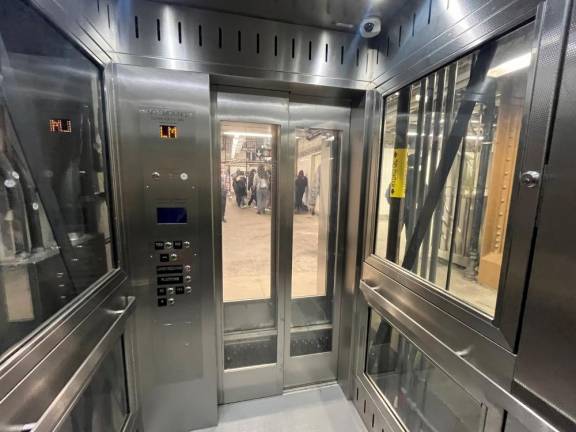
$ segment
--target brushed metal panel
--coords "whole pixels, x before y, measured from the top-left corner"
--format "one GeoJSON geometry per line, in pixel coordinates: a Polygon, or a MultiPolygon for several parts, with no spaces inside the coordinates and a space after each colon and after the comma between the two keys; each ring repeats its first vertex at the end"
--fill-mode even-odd
{"type": "Polygon", "coordinates": [[[123,3],[118,20],[119,40],[117,54],[168,59],[174,61],[186,60],[208,64],[213,66],[224,65],[257,71],[280,71],[317,77],[342,78],[364,81],[368,81],[371,74],[371,54],[366,40],[352,34],[235,15],[141,0],[123,3]]]}
{"type": "MultiPolygon", "coordinates": [[[[272,365],[255,366],[223,371],[223,362],[220,360],[220,400],[226,403],[278,394],[282,392],[284,381],[284,332],[285,316],[284,289],[287,270],[277,264],[291,258],[280,248],[291,236],[287,221],[292,212],[292,199],[286,196],[286,180],[292,181],[292,170],[286,170],[285,160],[289,155],[288,104],[287,94],[282,92],[260,92],[253,90],[219,88],[215,95],[215,119],[213,144],[214,160],[213,170],[219,175],[213,179],[215,191],[220,189],[220,122],[225,121],[243,122],[276,125],[279,130],[279,138],[276,143],[276,171],[277,185],[273,194],[274,199],[272,224],[271,267],[271,299],[223,303],[222,263],[222,240],[219,199],[216,206],[218,217],[215,227],[215,266],[217,270],[216,288],[222,331],[229,329],[250,329],[250,323],[258,325],[269,323],[272,330],[277,332],[276,343],[276,363],[272,365]],[[246,307],[250,308],[250,317],[246,313],[246,307]],[[239,93],[231,93],[234,89],[239,93]]],[[[218,348],[220,359],[224,356],[223,334],[218,334],[218,348]]]]}
{"type": "Polygon", "coordinates": [[[31,0],[31,3],[51,21],[70,37],[91,53],[95,60],[102,64],[110,63],[111,59],[111,52],[115,50],[117,37],[117,16],[118,0],[31,0]]]}
{"type": "Polygon", "coordinates": [[[208,75],[116,65],[106,71],[116,110],[113,128],[117,138],[120,189],[123,209],[121,222],[126,229],[127,265],[133,289],[139,300],[136,312],[136,352],[144,429],[184,431],[214,425],[217,420],[217,382],[215,314],[213,268],[213,239],[210,227],[212,219],[210,178],[211,174],[210,111],[209,79],[208,75]],[[190,248],[168,250],[179,255],[175,264],[191,264],[191,293],[174,296],[175,305],[163,307],[157,306],[156,266],[160,264],[154,245],[154,241],[190,241],[190,248]],[[156,206],[184,206],[188,212],[188,224],[156,224],[156,206]],[[177,139],[160,139],[160,124],[177,125],[177,139]],[[157,180],[152,179],[152,172],[160,174],[157,180]]]}
{"type": "MultiPolygon", "coordinates": [[[[519,347],[518,361],[515,378],[519,385],[558,412],[548,409],[546,414],[565,428],[576,428],[576,394],[575,390],[576,372],[574,334],[576,327],[576,292],[574,288],[576,277],[574,243],[576,239],[576,204],[574,200],[576,179],[573,138],[576,131],[574,120],[576,113],[576,83],[574,79],[576,72],[576,10],[572,10],[571,18],[554,125],[548,158],[544,170],[538,228],[519,347]]],[[[532,403],[531,397],[527,402],[532,403]]]]}
{"type": "Polygon", "coordinates": [[[311,2],[304,0],[274,0],[270,1],[252,0],[245,0],[241,2],[237,2],[226,0],[171,0],[171,3],[179,4],[199,8],[263,18],[273,20],[336,30],[354,32],[357,26],[365,16],[376,15],[384,19],[391,17],[405,4],[406,0],[389,0],[385,2],[381,2],[370,0],[356,0],[352,2],[348,0],[328,0],[321,2],[311,2]]]}

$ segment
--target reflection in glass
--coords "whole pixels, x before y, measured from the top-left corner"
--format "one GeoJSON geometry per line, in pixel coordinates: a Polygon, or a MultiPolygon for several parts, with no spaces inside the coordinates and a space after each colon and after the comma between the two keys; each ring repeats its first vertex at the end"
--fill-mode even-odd
{"type": "Polygon", "coordinates": [[[271,272],[272,222],[273,204],[272,194],[275,172],[274,151],[276,126],[245,123],[221,122],[221,182],[222,204],[222,238],[224,302],[233,301],[271,298],[271,272]]]}
{"type": "Polygon", "coordinates": [[[402,89],[387,98],[384,122],[384,136],[381,158],[375,248],[376,255],[397,263],[485,313],[493,315],[501,273],[507,223],[521,128],[533,36],[533,25],[529,24],[485,46],[461,59],[402,89]]]}
{"type": "Polygon", "coordinates": [[[334,259],[336,216],[336,206],[338,202],[338,167],[341,132],[333,130],[308,128],[295,130],[296,143],[294,189],[294,202],[292,260],[292,327],[298,329],[291,334],[291,352],[292,356],[331,351],[332,346],[331,333],[333,297],[334,259]]]}
{"type": "Polygon", "coordinates": [[[224,121],[220,125],[221,164],[220,175],[222,219],[222,260],[225,342],[225,369],[276,362],[276,293],[273,281],[273,247],[274,203],[276,167],[276,145],[279,127],[273,125],[224,121]],[[247,302],[245,307],[239,302],[247,302]]]}
{"type": "Polygon", "coordinates": [[[82,55],[75,47],[25,3],[16,0],[0,4],[0,173],[0,354],[54,314],[111,268],[113,259],[105,169],[105,143],[102,115],[100,70],[82,55]]]}
{"type": "Polygon", "coordinates": [[[440,369],[421,351],[375,312],[371,311],[366,358],[365,372],[380,391],[409,431],[420,432],[474,432],[479,431],[485,415],[482,405],[440,369]]]}
{"type": "Polygon", "coordinates": [[[57,432],[120,432],[127,418],[129,411],[127,395],[126,378],[122,339],[120,339],[113,350],[106,356],[98,368],[89,385],[83,392],[70,413],[59,428],[57,432]]]}

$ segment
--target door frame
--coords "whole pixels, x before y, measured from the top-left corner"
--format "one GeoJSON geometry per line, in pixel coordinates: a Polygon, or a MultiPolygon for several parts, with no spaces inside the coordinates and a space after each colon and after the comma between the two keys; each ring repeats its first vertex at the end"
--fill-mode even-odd
{"type": "MultiPolygon", "coordinates": [[[[281,394],[287,388],[336,380],[338,359],[341,291],[343,276],[345,249],[346,208],[350,129],[351,104],[346,100],[291,95],[287,92],[217,85],[211,88],[213,193],[214,257],[215,290],[217,309],[218,399],[220,404],[229,403],[281,394]],[[276,182],[274,206],[272,253],[274,258],[272,265],[272,298],[276,295],[277,360],[275,364],[258,365],[224,370],[224,311],[236,308],[240,311],[246,303],[256,308],[251,313],[266,319],[272,318],[258,307],[259,300],[224,304],[223,299],[221,202],[217,199],[220,186],[220,126],[222,121],[230,121],[278,125],[279,129],[279,139],[276,144],[276,182]],[[293,236],[295,139],[296,128],[305,127],[341,130],[338,166],[340,176],[336,222],[336,233],[333,286],[332,347],[330,352],[290,357],[292,253],[293,236]],[[298,111],[304,104],[314,108],[298,115],[298,111]]],[[[263,334],[269,334],[270,330],[263,330],[263,334]]]]}

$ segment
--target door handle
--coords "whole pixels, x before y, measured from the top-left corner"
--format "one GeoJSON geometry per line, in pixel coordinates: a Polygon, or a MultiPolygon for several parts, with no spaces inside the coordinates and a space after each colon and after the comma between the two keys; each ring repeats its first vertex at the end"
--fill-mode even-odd
{"type": "Polygon", "coordinates": [[[535,171],[527,171],[523,173],[522,173],[520,177],[520,180],[521,184],[529,188],[533,188],[539,184],[541,176],[539,172],[535,171]]]}

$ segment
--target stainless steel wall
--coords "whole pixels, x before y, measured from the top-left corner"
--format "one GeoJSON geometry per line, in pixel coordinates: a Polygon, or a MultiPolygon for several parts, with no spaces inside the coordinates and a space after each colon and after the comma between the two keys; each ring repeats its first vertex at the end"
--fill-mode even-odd
{"type": "Polygon", "coordinates": [[[262,77],[266,74],[273,74],[276,79],[285,81],[306,80],[311,83],[329,79],[334,85],[364,87],[369,83],[372,62],[370,50],[365,40],[354,34],[320,29],[186,7],[139,0],[123,3],[118,20],[119,36],[116,56],[119,62],[131,62],[134,56],[150,64],[166,65],[227,75],[262,77]]]}
{"type": "MultiPolygon", "coordinates": [[[[562,385],[548,378],[549,353],[555,353],[555,369],[566,383],[573,383],[573,370],[569,361],[571,345],[566,338],[566,329],[573,327],[570,312],[563,308],[562,318],[554,320],[551,315],[560,309],[550,307],[560,301],[567,308],[570,302],[565,290],[572,277],[566,269],[566,279],[552,289],[543,281],[550,280],[551,259],[558,260],[565,248],[558,243],[558,235],[548,237],[548,249],[554,244],[555,254],[536,248],[534,258],[547,261],[547,265],[539,265],[536,283],[530,273],[535,267],[530,258],[533,237],[540,228],[536,229],[538,200],[546,197],[546,171],[544,167],[551,126],[555,121],[556,93],[572,1],[515,2],[511,1],[469,2],[408,2],[403,13],[385,26],[388,32],[378,51],[374,84],[382,94],[389,95],[439,67],[528,20],[535,20],[539,35],[533,51],[537,60],[531,75],[529,92],[531,99],[527,106],[524,123],[526,130],[516,175],[529,170],[544,171],[544,183],[531,188],[520,187],[518,180],[513,192],[516,205],[511,215],[505,284],[494,320],[471,318],[463,307],[437,300],[426,284],[373,255],[374,217],[377,194],[380,140],[374,140],[371,150],[366,205],[363,278],[362,293],[355,312],[357,333],[356,384],[352,394],[369,429],[402,430],[380,393],[365,379],[364,368],[367,310],[375,310],[396,326],[464,387],[488,406],[488,413],[498,411],[512,419],[506,427],[502,425],[502,416],[488,417],[486,430],[499,430],[503,427],[531,430],[571,430],[574,424],[566,423],[570,410],[562,385]],[[550,348],[541,351],[537,341],[553,331],[550,348]],[[522,322],[522,308],[525,297],[529,306],[522,322]],[[545,312],[548,318],[544,327],[539,319],[545,312]],[[545,400],[556,409],[547,410],[545,400]],[[518,333],[522,336],[518,352],[518,333]]],[[[570,180],[555,188],[557,194],[569,193],[566,187],[570,180]]],[[[571,110],[560,106],[562,118],[569,118],[571,110]]],[[[569,208],[565,207],[562,215],[569,215],[569,208]]],[[[563,169],[557,164],[559,179],[563,169]]],[[[567,202],[557,197],[555,204],[567,202]]]]}
{"type": "Polygon", "coordinates": [[[125,233],[125,261],[133,290],[139,301],[136,313],[136,329],[138,372],[144,430],[161,430],[186,431],[217,424],[216,306],[214,301],[211,173],[210,102],[208,75],[129,66],[115,65],[107,70],[109,92],[114,107],[113,130],[116,135],[119,191],[123,212],[119,221],[125,233]],[[183,218],[164,220],[160,209],[171,209],[167,213],[176,212],[183,218]],[[161,137],[162,125],[176,128],[174,137],[161,137]]]}
{"type": "MultiPolygon", "coordinates": [[[[403,10],[384,22],[385,33],[368,45],[353,35],[144,1],[61,2],[33,0],[40,9],[103,62],[112,61],[281,82],[295,82],[363,89],[377,87],[377,91],[386,95],[527,20],[535,19],[539,22],[538,63],[534,71],[526,150],[522,157],[523,168],[541,169],[546,155],[541,142],[549,140],[554,113],[559,112],[548,169],[555,181],[570,182],[570,174],[561,162],[568,159],[569,113],[573,42],[571,37],[558,108],[555,99],[571,0],[521,1],[489,0],[424,0],[407,2],[403,10]]],[[[575,416],[569,403],[573,370],[565,359],[572,354],[569,329],[573,328],[570,311],[566,311],[572,300],[563,279],[550,289],[547,283],[558,256],[570,256],[570,250],[553,241],[560,223],[571,225],[559,212],[570,213],[569,202],[562,201],[566,189],[546,183],[541,217],[546,238],[540,234],[535,238],[543,253],[535,256],[530,289],[525,291],[526,268],[516,263],[527,263],[541,187],[517,192],[523,205],[511,219],[519,231],[528,230],[528,236],[515,235],[514,249],[525,253],[509,263],[508,270],[517,285],[509,291],[511,312],[495,323],[481,320],[461,308],[438,303],[418,284],[390,268],[386,276],[375,273],[369,262],[361,271],[360,260],[370,253],[357,249],[365,244],[363,220],[371,211],[368,179],[374,180],[375,172],[367,164],[376,157],[366,149],[379,143],[380,113],[377,94],[370,92],[352,114],[352,156],[348,218],[346,270],[343,300],[339,379],[357,401],[368,400],[368,412],[357,404],[369,425],[372,412],[379,415],[376,425],[391,431],[400,427],[376,391],[363,380],[352,381],[353,372],[361,374],[367,303],[391,320],[478,397],[508,413],[510,430],[552,430],[543,416],[564,425],[554,406],[567,418],[575,416]],[[384,282],[388,288],[377,294],[366,284],[363,296],[359,296],[358,279],[360,273],[369,282],[384,282]],[[517,338],[525,292],[527,307],[521,335],[515,388],[512,382],[517,356],[517,338]],[[542,364],[553,358],[560,376],[553,381],[542,364]],[[534,217],[526,226],[516,216],[525,211],[534,217]],[[547,349],[539,349],[543,339],[548,342],[547,349]],[[473,350],[465,349],[474,341],[473,350]]],[[[151,276],[145,260],[151,238],[145,240],[140,234],[150,234],[144,220],[138,220],[148,204],[138,188],[147,186],[144,178],[135,178],[141,168],[131,160],[132,150],[120,157],[122,170],[116,179],[136,195],[124,194],[125,212],[119,219],[127,224],[126,262],[134,271],[133,287],[142,297],[141,322],[161,316],[150,304],[156,299],[150,287],[151,276]]],[[[122,114],[138,111],[133,101],[154,104],[142,94],[133,94],[132,103],[127,99],[109,107],[119,114],[117,136],[125,138],[131,150],[136,148],[134,129],[123,129],[122,114]]],[[[206,100],[207,76],[164,71],[151,74],[169,85],[177,78],[188,84],[195,81],[203,104],[206,100]]],[[[144,381],[158,365],[146,339],[141,337],[144,381]]],[[[177,102],[179,111],[198,96],[191,92],[179,94],[174,90],[167,103],[177,102]]],[[[155,383],[146,383],[148,390],[165,381],[175,386],[174,374],[162,372],[155,383]]],[[[189,307],[210,307],[210,294],[206,293],[189,307]]],[[[569,262],[554,274],[572,278],[569,262]]],[[[203,331],[212,332],[212,316],[203,317],[203,331]]],[[[210,362],[202,365],[206,378],[213,373],[210,362]]],[[[158,91],[135,79],[135,83],[153,92],[158,91]]],[[[211,349],[202,339],[205,359],[211,349]]],[[[153,391],[147,407],[161,394],[153,391]]],[[[166,94],[155,93],[157,100],[166,101],[166,94]]],[[[159,321],[170,325],[172,317],[159,321]]],[[[188,381],[188,391],[197,391],[188,381]]],[[[205,419],[215,414],[207,409],[205,419]]],[[[133,72],[146,69],[124,68],[133,72]]]]}
{"type": "Polygon", "coordinates": [[[575,180],[573,135],[576,130],[574,120],[576,116],[576,9],[572,9],[568,36],[554,124],[548,153],[545,159],[542,182],[543,193],[538,218],[538,231],[535,237],[533,262],[519,344],[514,391],[534,407],[552,417],[560,427],[569,430],[576,424],[576,371],[574,333],[576,326],[576,295],[574,288],[576,281],[576,272],[573,264],[576,257],[574,249],[576,230],[575,180]]]}

